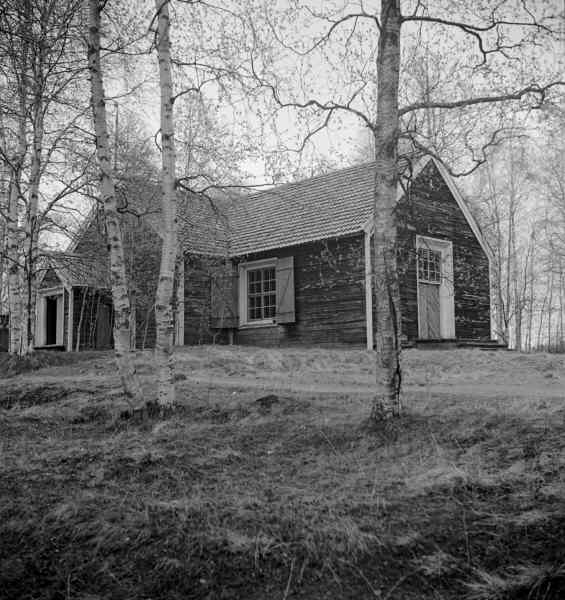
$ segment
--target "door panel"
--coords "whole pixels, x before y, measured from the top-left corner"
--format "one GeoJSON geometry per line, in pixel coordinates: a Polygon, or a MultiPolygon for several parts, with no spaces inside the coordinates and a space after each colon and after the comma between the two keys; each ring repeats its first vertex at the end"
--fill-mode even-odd
{"type": "Polygon", "coordinates": [[[112,347],[112,329],[110,307],[104,303],[100,303],[98,310],[96,341],[96,349],[107,349],[112,347]]]}
{"type": "Polygon", "coordinates": [[[424,339],[437,339],[441,338],[440,320],[440,301],[439,284],[419,283],[419,309],[420,337],[424,339]]]}

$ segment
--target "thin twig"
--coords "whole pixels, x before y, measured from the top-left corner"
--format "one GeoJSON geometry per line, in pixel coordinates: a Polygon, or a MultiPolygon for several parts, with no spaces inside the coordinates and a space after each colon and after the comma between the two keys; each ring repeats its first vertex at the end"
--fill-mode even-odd
{"type": "Polygon", "coordinates": [[[387,593],[382,599],[383,600],[389,600],[391,597],[393,592],[408,578],[415,573],[411,572],[400,577],[397,581],[390,589],[387,593]]]}
{"type": "Polygon", "coordinates": [[[291,583],[294,569],[295,562],[295,558],[293,558],[291,562],[290,570],[284,594],[282,600],[287,600],[290,590],[291,583]]]}
{"type": "Polygon", "coordinates": [[[374,588],[370,582],[361,569],[352,563],[347,563],[356,570],[359,575],[363,580],[375,598],[381,598],[381,593],[374,588]]]}

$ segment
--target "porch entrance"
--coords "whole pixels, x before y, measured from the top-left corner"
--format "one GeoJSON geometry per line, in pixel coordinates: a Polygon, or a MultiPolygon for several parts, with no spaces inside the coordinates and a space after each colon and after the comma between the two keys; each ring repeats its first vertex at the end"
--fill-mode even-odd
{"type": "Polygon", "coordinates": [[[49,296],[45,298],[45,345],[57,345],[57,340],[58,312],[57,308],[59,296],[49,296]]]}
{"type": "Polygon", "coordinates": [[[64,291],[61,289],[52,289],[46,291],[40,289],[37,299],[36,328],[35,347],[50,346],[64,346],[64,291]]]}

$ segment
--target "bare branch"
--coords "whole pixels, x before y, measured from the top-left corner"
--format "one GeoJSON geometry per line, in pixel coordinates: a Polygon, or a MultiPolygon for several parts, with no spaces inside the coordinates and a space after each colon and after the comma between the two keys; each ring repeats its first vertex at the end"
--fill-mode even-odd
{"type": "Polygon", "coordinates": [[[496,8],[492,10],[490,17],[491,21],[486,25],[479,25],[435,17],[422,15],[418,16],[415,12],[411,15],[403,17],[403,22],[407,22],[414,21],[422,23],[430,23],[442,25],[448,27],[454,27],[473,37],[477,41],[478,48],[482,56],[482,60],[478,66],[486,65],[488,55],[500,52],[509,58],[505,51],[520,47],[523,42],[518,42],[514,44],[506,45],[502,43],[499,28],[504,26],[527,27],[532,27],[538,31],[553,32],[550,28],[538,22],[529,10],[524,6],[527,13],[532,17],[532,21],[510,21],[502,19],[496,19],[495,14],[496,8]],[[494,30],[498,32],[496,43],[492,49],[487,49],[482,35],[494,30]]]}
{"type": "MultiPolygon", "coordinates": [[[[337,20],[324,18],[332,24],[327,31],[307,49],[302,51],[287,43],[279,36],[270,20],[267,18],[267,23],[271,32],[278,43],[286,49],[299,56],[306,56],[311,53],[317,48],[329,40],[334,31],[340,26],[351,20],[354,21],[352,29],[348,36],[347,41],[351,38],[360,19],[369,19],[375,23],[379,31],[381,30],[379,21],[375,15],[364,12],[358,13],[351,13],[337,20]]],[[[321,16],[311,11],[308,7],[304,7],[306,11],[316,18],[322,18],[321,16]]]]}
{"type": "Polygon", "coordinates": [[[452,101],[427,101],[417,102],[399,109],[399,117],[410,112],[425,109],[432,109],[436,108],[443,109],[448,109],[461,108],[481,104],[497,103],[518,100],[529,94],[534,94],[539,98],[533,108],[539,108],[543,103],[549,90],[558,86],[565,86],[565,81],[557,81],[543,86],[533,84],[519,90],[509,93],[490,96],[482,96],[452,101]]]}

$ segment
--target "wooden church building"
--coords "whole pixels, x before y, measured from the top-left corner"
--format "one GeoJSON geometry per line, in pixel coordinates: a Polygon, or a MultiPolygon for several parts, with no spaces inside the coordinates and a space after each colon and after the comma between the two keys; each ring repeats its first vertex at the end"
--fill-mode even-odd
{"type": "MultiPolygon", "coordinates": [[[[175,284],[175,335],[177,344],[231,343],[261,345],[355,345],[373,348],[374,309],[371,248],[374,175],[374,164],[363,164],[238,198],[218,201],[194,195],[178,196],[179,252],[175,284]]],[[[477,223],[446,169],[437,160],[426,158],[413,165],[409,186],[399,191],[397,209],[403,342],[422,340],[490,340],[491,332],[489,274],[490,254],[477,223]]],[[[102,221],[95,210],[67,252],[53,257],[39,288],[36,345],[68,349],[111,347],[112,307],[108,275],[108,261],[102,221]]],[[[126,262],[134,309],[136,347],[151,347],[155,342],[154,298],[158,275],[161,242],[158,187],[145,184],[125,186],[120,195],[126,262]]]]}

